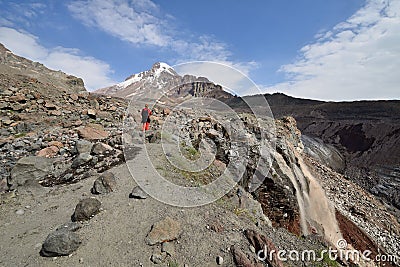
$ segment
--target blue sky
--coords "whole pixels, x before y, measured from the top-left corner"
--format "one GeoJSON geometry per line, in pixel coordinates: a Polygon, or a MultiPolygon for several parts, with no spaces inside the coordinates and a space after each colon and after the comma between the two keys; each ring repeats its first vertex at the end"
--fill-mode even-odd
{"type": "MultiPolygon", "coordinates": [[[[132,74],[149,69],[154,62],[161,61],[172,65],[189,61],[216,61],[238,69],[252,79],[263,92],[281,92],[300,97],[328,100],[386,99],[400,99],[400,0],[302,0],[296,1],[284,0],[235,1],[229,0],[205,1],[153,1],[149,0],[5,1],[0,0],[0,42],[17,54],[42,63],[51,68],[70,73],[83,78],[88,89],[92,90],[120,82],[132,74]]],[[[239,94],[250,93],[241,88],[239,94]]]]}

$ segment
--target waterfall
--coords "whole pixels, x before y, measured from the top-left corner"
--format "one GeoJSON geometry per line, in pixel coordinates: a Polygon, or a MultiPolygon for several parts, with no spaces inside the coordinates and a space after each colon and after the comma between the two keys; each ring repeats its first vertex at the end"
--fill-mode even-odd
{"type": "Polygon", "coordinates": [[[314,228],[318,231],[322,230],[326,240],[335,245],[338,240],[342,238],[335,214],[334,208],[326,196],[324,190],[320,185],[318,181],[310,172],[308,168],[299,155],[296,155],[298,160],[298,165],[293,164],[289,167],[281,155],[277,152],[276,159],[283,173],[288,176],[296,191],[296,196],[299,208],[300,218],[300,224],[303,235],[310,235],[310,227],[314,228]]]}
{"type": "MultiPolygon", "coordinates": [[[[302,200],[304,203],[305,218],[309,224],[317,229],[322,228],[326,239],[335,246],[338,240],[343,239],[336,219],[334,206],[330,202],[326,196],[324,189],[321,186],[318,181],[311,173],[301,157],[298,158],[299,167],[295,166],[295,171],[297,178],[300,182],[302,189],[302,200]]],[[[308,234],[306,231],[304,234],[308,234]]]]}
{"type": "Polygon", "coordinates": [[[278,153],[276,153],[276,159],[279,166],[282,172],[287,176],[288,176],[294,187],[296,192],[296,197],[298,204],[299,208],[300,220],[300,224],[302,232],[304,235],[308,235],[309,233],[306,218],[306,213],[304,197],[302,190],[295,175],[294,174],[293,169],[289,168],[282,156],[278,153]]]}

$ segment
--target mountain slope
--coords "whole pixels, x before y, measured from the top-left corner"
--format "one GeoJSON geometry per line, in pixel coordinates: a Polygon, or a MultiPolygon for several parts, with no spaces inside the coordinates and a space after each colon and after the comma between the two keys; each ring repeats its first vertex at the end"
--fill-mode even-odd
{"type": "Polygon", "coordinates": [[[198,96],[220,98],[227,98],[232,97],[229,93],[225,92],[222,87],[211,82],[207,78],[190,75],[181,76],[174,71],[174,69],[165,63],[158,62],[154,64],[150,70],[129,76],[126,80],[118,84],[108,87],[96,90],[95,93],[130,99],[135,99],[135,101],[155,102],[157,100],[164,103],[173,102],[181,102],[188,98],[198,96]]]}
{"type": "Polygon", "coordinates": [[[6,90],[5,79],[21,80],[23,78],[32,83],[40,84],[41,85],[36,87],[40,90],[40,93],[49,94],[61,92],[78,93],[86,90],[82,79],[71,75],[65,74],[64,72],[51,70],[44,66],[43,64],[29,60],[14,54],[0,43],[0,76],[3,81],[3,90],[6,90]]]}

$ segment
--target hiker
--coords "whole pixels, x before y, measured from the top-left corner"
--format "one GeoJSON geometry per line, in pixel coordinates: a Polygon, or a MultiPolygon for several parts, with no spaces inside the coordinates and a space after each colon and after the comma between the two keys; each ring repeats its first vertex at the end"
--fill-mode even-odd
{"type": "Polygon", "coordinates": [[[150,119],[150,115],[152,114],[151,110],[148,108],[148,104],[145,104],[145,109],[144,107],[141,114],[142,116],[142,121],[141,119],[142,125],[142,130],[143,132],[149,130],[150,119]]]}

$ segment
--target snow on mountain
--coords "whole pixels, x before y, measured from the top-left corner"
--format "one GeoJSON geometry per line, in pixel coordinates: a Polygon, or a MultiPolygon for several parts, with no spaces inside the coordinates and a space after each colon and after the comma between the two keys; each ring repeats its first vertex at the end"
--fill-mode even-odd
{"type": "Polygon", "coordinates": [[[221,86],[211,83],[207,78],[190,75],[181,76],[170,66],[166,63],[160,62],[156,62],[150,70],[144,71],[130,76],[124,81],[115,85],[97,90],[94,92],[96,93],[114,96],[124,98],[130,98],[135,97],[136,100],[142,100],[147,102],[150,100],[164,101],[160,98],[167,97],[172,101],[181,99],[182,100],[188,97],[196,96],[219,97],[231,97],[231,95],[223,90],[221,86]]]}
{"type": "Polygon", "coordinates": [[[150,78],[154,80],[155,79],[159,78],[163,73],[168,74],[172,76],[176,76],[177,74],[173,69],[173,68],[166,63],[160,62],[154,64],[151,70],[142,72],[137,74],[135,74],[129,77],[124,81],[120,83],[119,82],[116,86],[120,88],[125,88],[129,86],[134,83],[139,82],[143,79],[150,78]]]}

